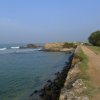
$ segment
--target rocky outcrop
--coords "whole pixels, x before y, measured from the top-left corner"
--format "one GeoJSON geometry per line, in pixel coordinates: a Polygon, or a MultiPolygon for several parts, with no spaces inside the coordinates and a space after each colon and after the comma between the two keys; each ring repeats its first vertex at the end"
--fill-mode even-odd
{"type": "MultiPolygon", "coordinates": [[[[86,88],[85,84],[83,80],[79,78],[79,76],[81,72],[79,68],[80,63],[80,59],[74,57],[74,58],[72,62],[72,67],[68,73],[68,75],[65,82],[64,86],[61,91],[59,100],[89,100],[88,96],[87,96],[83,93],[87,90],[87,86],[86,88]]],[[[77,50],[76,51],[77,53],[77,50]]]]}
{"type": "Polygon", "coordinates": [[[44,50],[49,51],[60,51],[64,52],[73,50],[73,48],[68,48],[66,47],[65,49],[64,44],[66,43],[48,43],[44,45],[44,50]]]}
{"type": "Polygon", "coordinates": [[[34,44],[27,44],[27,46],[25,47],[30,48],[36,48],[38,47],[34,44]]]}
{"type": "MultiPolygon", "coordinates": [[[[69,62],[66,62],[66,66],[64,66],[63,70],[60,72],[55,73],[56,77],[52,80],[51,79],[47,81],[47,83],[42,89],[34,91],[30,96],[29,98],[31,98],[28,100],[89,100],[88,96],[83,93],[87,90],[87,88],[83,80],[79,78],[79,76],[81,72],[79,68],[80,63],[80,59],[78,58],[72,54],[69,59],[69,62]],[[73,57],[73,55],[74,56],[74,60],[73,57]]],[[[76,52],[78,52],[77,48],[75,51],[76,52]]]]}
{"type": "Polygon", "coordinates": [[[20,46],[20,49],[31,48],[37,48],[38,46],[34,44],[28,44],[25,46],[20,46]]]}
{"type": "Polygon", "coordinates": [[[44,48],[45,50],[58,51],[63,48],[64,43],[48,43],[46,44],[45,44],[44,48]]]}
{"type": "Polygon", "coordinates": [[[73,53],[71,53],[71,56],[70,56],[68,61],[67,61],[65,66],[64,67],[61,71],[60,73],[60,71],[56,73],[55,74],[55,78],[53,79],[48,80],[46,84],[42,89],[34,91],[30,96],[30,99],[28,100],[59,100],[59,98],[60,92],[62,88],[64,85],[66,77],[72,63],[73,57],[73,53]]]}
{"type": "Polygon", "coordinates": [[[62,88],[59,100],[89,100],[89,98],[85,95],[84,94],[84,90],[85,92],[87,88],[86,87],[82,79],[79,79],[78,76],[80,72],[78,68],[79,67],[75,67],[72,69],[71,70],[68,74],[68,76],[64,85],[63,90],[62,88]]]}

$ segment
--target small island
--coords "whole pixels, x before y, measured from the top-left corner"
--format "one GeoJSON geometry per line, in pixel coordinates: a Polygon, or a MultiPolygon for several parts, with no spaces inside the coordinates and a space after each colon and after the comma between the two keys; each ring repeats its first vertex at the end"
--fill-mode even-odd
{"type": "Polygon", "coordinates": [[[27,48],[25,49],[30,48],[36,48],[40,47],[36,45],[31,43],[32,44],[28,44],[24,46],[20,46],[20,49],[24,49],[27,48]]]}
{"type": "Polygon", "coordinates": [[[60,42],[56,43],[49,43],[45,44],[43,49],[46,51],[60,52],[64,52],[71,51],[78,46],[76,45],[78,44],[65,42],[61,43],[62,42],[58,43],[60,42]]]}

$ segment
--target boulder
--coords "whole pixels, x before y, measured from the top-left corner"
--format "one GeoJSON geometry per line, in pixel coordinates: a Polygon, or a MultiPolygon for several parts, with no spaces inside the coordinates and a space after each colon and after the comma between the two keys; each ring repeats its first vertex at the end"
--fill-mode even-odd
{"type": "Polygon", "coordinates": [[[27,44],[26,48],[36,48],[38,47],[34,44],[27,44]]]}

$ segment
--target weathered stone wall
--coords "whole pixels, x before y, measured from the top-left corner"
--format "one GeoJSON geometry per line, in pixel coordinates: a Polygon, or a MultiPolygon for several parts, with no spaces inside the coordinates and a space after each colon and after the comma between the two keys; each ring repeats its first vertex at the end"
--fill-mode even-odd
{"type": "MultiPolygon", "coordinates": [[[[74,58],[72,62],[72,67],[68,73],[66,80],[64,84],[64,86],[61,91],[59,100],[89,100],[89,99],[84,93],[86,90],[87,89],[83,80],[79,78],[79,76],[81,72],[79,68],[80,62],[80,60],[79,59],[74,57],[74,58]]],[[[75,53],[78,52],[78,47],[75,52],[75,53]]]]}

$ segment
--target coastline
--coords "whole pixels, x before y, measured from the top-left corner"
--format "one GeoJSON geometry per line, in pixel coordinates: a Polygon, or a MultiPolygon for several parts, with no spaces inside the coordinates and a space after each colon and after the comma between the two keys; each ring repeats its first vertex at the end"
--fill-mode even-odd
{"type": "Polygon", "coordinates": [[[74,54],[74,51],[69,53],[71,53],[71,55],[68,60],[68,62],[66,62],[66,64],[61,71],[60,73],[60,71],[56,73],[55,74],[55,78],[53,79],[48,80],[47,82],[42,89],[38,90],[35,90],[31,95],[30,93],[29,100],[59,100],[60,93],[62,88],[63,88],[67,75],[71,67],[74,54]]]}
{"type": "MultiPolygon", "coordinates": [[[[29,51],[29,54],[25,48],[26,52],[25,53],[23,48],[21,54],[20,51],[22,50],[18,49],[8,49],[4,51],[3,52],[2,56],[1,54],[0,56],[5,58],[6,59],[8,58],[9,60],[5,61],[7,60],[2,59],[0,61],[3,62],[3,61],[7,63],[8,63],[7,66],[10,65],[13,67],[9,68],[11,67],[6,67],[9,69],[8,71],[6,70],[8,74],[8,76],[11,75],[15,77],[13,77],[9,79],[15,80],[13,84],[10,85],[14,88],[11,88],[11,91],[10,91],[4,94],[4,96],[0,95],[0,98],[3,100],[5,97],[8,100],[23,100],[24,97],[26,99],[25,97],[28,96],[27,98],[27,100],[28,100],[29,95],[34,91],[32,90],[39,89],[44,86],[47,80],[52,78],[53,75],[54,77],[54,73],[60,70],[61,71],[63,66],[64,66],[65,61],[69,58],[70,54],[59,52],[49,52],[33,51],[34,52],[29,51]],[[9,62],[13,62],[12,58],[18,60],[14,62],[14,65],[9,62]],[[15,68],[16,70],[13,71],[13,73],[8,72],[11,71],[11,68],[15,68]],[[18,53],[14,52],[9,52],[11,51],[17,51],[19,52],[18,53]],[[14,75],[15,71],[17,73],[19,73],[15,76],[14,75]],[[15,96],[11,97],[10,96],[15,94],[15,96]],[[26,65],[24,67],[24,69],[22,65],[26,65]],[[37,73],[35,74],[35,68],[37,73]],[[26,77],[25,79],[23,78],[24,76],[26,77]],[[19,85],[20,83],[20,87],[18,87],[19,85]],[[39,84],[41,85],[39,88],[39,84]],[[12,94],[11,92],[12,90],[13,92],[12,94]],[[22,61],[21,62],[21,63],[18,62],[22,61]],[[13,90],[15,90],[17,91],[13,91],[13,90]],[[35,58],[37,57],[38,59],[35,58]],[[22,88],[25,87],[27,88],[22,88]],[[6,53],[7,51],[7,55],[6,53]],[[37,59],[37,63],[36,61],[37,59]],[[34,76],[36,75],[36,77],[34,76]],[[17,85],[17,89],[16,87],[17,85]],[[23,60],[20,60],[21,59],[23,60]],[[40,61],[42,62],[39,62],[40,61]]],[[[1,88],[3,91],[3,86],[4,86],[6,90],[9,85],[9,80],[7,77],[7,84],[4,84],[1,88]]],[[[3,68],[4,65],[3,64],[1,68],[3,68]]],[[[0,52],[2,53],[2,51],[0,52]]]]}
{"type": "Polygon", "coordinates": [[[84,75],[82,77],[82,69],[80,68],[82,63],[85,63],[83,62],[84,58],[80,58],[85,55],[80,54],[82,55],[78,54],[80,53],[80,47],[78,46],[75,52],[75,54],[73,58],[71,69],[69,70],[68,75],[66,78],[66,80],[64,84],[64,86],[61,91],[59,100],[90,100],[88,95],[87,92],[88,88],[85,81],[85,77],[86,78],[88,77],[84,74],[87,74],[85,72],[83,73],[84,75]]]}

